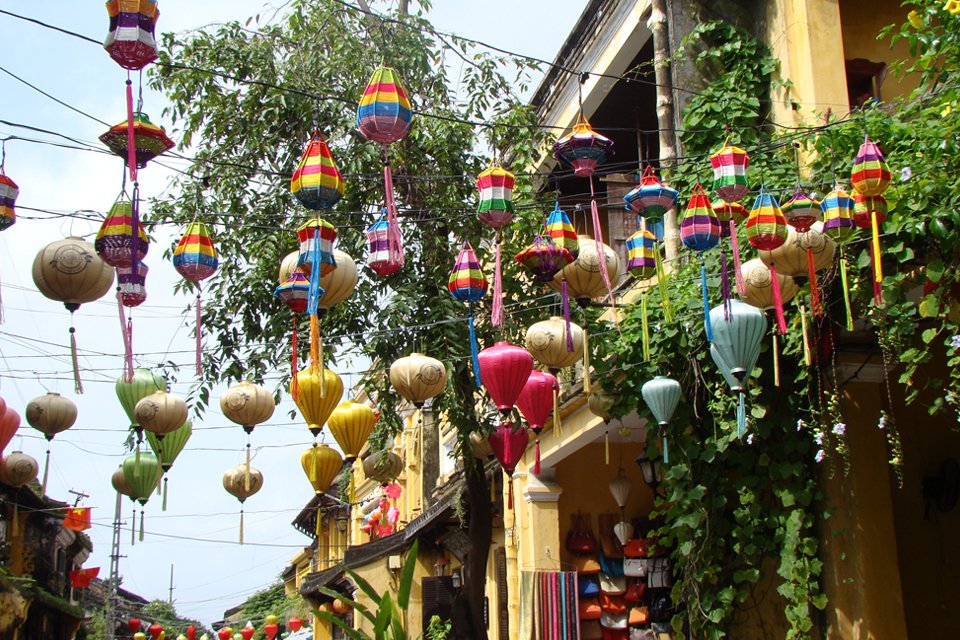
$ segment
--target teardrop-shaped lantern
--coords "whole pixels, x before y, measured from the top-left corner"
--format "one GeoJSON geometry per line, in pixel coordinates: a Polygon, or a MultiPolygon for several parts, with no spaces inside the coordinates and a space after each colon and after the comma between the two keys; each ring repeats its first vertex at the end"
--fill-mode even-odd
{"type": "Polygon", "coordinates": [[[319,315],[323,315],[331,307],[349,298],[355,290],[358,280],[358,276],[356,264],[348,254],[334,248],[333,255],[338,267],[320,278],[320,286],[323,292],[319,299],[318,308],[319,315]]]}
{"type": "Polygon", "coordinates": [[[473,303],[479,301],[486,293],[488,285],[480,263],[473,248],[466,240],[463,244],[448,278],[448,290],[454,298],[467,304],[468,312],[468,328],[470,344],[472,368],[477,386],[481,386],[479,367],[477,358],[478,350],[473,309],[473,303]]]}
{"type": "MultiPolygon", "coordinates": [[[[746,234],[749,242],[756,250],[772,251],[785,243],[787,236],[787,228],[786,221],[775,197],[762,187],[754,203],[746,224],[746,234]]],[[[771,262],[769,266],[771,277],[774,310],[779,333],[784,335],[787,331],[787,327],[783,307],[783,302],[775,263],[771,262]]]]}
{"type": "Polygon", "coordinates": [[[761,311],[749,305],[734,301],[726,312],[722,307],[717,307],[710,311],[718,325],[715,327],[713,344],[720,359],[717,365],[729,367],[729,373],[741,383],[737,390],[739,396],[738,417],[738,434],[741,438],[746,428],[746,419],[744,405],[744,396],[746,389],[746,384],[758,358],[763,337],[767,329],[766,317],[761,311]]]}
{"type": "Polygon", "coordinates": [[[479,362],[484,386],[497,408],[505,416],[509,414],[533,370],[533,356],[523,348],[504,342],[497,342],[492,346],[482,350],[479,354],[479,362]]]}
{"type": "MultiPolygon", "coordinates": [[[[110,266],[130,268],[144,259],[149,249],[149,241],[144,227],[134,215],[132,202],[126,193],[121,193],[109,211],[96,236],[94,246],[100,258],[110,266]],[[136,237],[132,234],[136,222],[136,237]],[[135,237],[134,246],[130,247],[135,237]]],[[[124,123],[123,128],[123,136],[126,141],[126,127],[124,123]]]]}
{"type": "Polygon", "coordinates": [[[626,507],[630,492],[632,488],[632,483],[621,468],[618,473],[617,477],[609,483],[609,490],[619,508],[622,510],[626,507]]]}
{"type": "Polygon", "coordinates": [[[328,368],[319,369],[307,368],[297,373],[298,394],[295,401],[298,408],[311,433],[317,437],[333,411],[340,401],[343,394],[343,384],[340,376],[328,368]]]}
{"type": "Polygon", "coordinates": [[[273,415],[276,405],[273,395],[263,387],[255,384],[251,381],[244,381],[230,387],[220,398],[220,407],[223,415],[236,424],[242,426],[245,432],[249,434],[254,430],[255,426],[269,420],[273,415]]]}
{"type": "Polygon", "coordinates": [[[9,444],[19,428],[21,421],[19,414],[10,406],[3,402],[3,410],[0,414],[0,457],[8,444],[9,444]]]}
{"type": "Polygon", "coordinates": [[[363,462],[363,469],[365,476],[382,485],[386,485],[395,482],[403,470],[404,464],[402,458],[391,450],[380,450],[369,455],[363,462]]]}
{"type": "Polygon", "coordinates": [[[344,195],[344,181],[325,139],[319,131],[314,131],[294,171],[291,181],[291,192],[304,207],[313,210],[331,209],[344,195]]]}
{"type": "Polygon", "coordinates": [[[219,262],[217,252],[213,244],[209,227],[202,222],[194,220],[189,224],[174,250],[172,259],[175,270],[184,278],[191,281],[198,282],[210,277],[216,272],[219,262]]]}
{"type": "Polygon", "coordinates": [[[624,196],[625,208],[639,215],[655,220],[661,218],[663,214],[672,209],[676,206],[679,195],[678,191],[664,185],[649,164],[645,169],[638,186],[624,196]]]}
{"type": "Polygon", "coordinates": [[[369,405],[351,400],[347,400],[336,407],[328,418],[327,423],[331,433],[345,455],[345,460],[352,463],[359,455],[375,425],[377,420],[373,410],[369,405]]]}
{"type": "Polygon", "coordinates": [[[400,395],[418,408],[422,407],[426,401],[438,395],[446,388],[447,374],[444,364],[438,360],[421,353],[413,353],[407,356],[400,358],[390,365],[390,383],[400,395]]]}
{"type": "Polygon", "coordinates": [[[38,476],[39,468],[37,461],[31,456],[19,451],[14,451],[0,460],[0,482],[14,488],[19,488],[35,480],[38,476]]]}
{"type": "Polygon", "coordinates": [[[529,435],[523,428],[515,427],[513,423],[508,421],[501,424],[487,437],[495,456],[508,476],[512,476],[529,443],[529,435]]]}
{"type": "Polygon", "coordinates": [[[243,505],[247,499],[258,492],[263,487],[264,477],[261,471],[252,467],[248,463],[239,465],[230,469],[224,474],[222,481],[224,489],[236,498],[241,503],[239,530],[239,544],[244,544],[244,516],[243,505]]]}
{"type": "Polygon", "coordinates": [[[556,377],[551,374],[534,369],[529,375],[520,393],[516,399],[516,405],[531,429],[538,435],[542,430],[554,407],[553,400],[554,394],[559,387],[556,377]]]}
{"type": "Polygon", "coordinates": [[[749,193],[749,187],[746,174],[749,163],[749,156],[744,149],[731,145],[725,144],[721,149],[711,155],[710,160],[714,175],[713,189],[722,200],[730,202],[739,201],[749,193]]]}
{"type": "Polygon", "coordinates": [[[633,537],[634,529],[632,523],[622,520],[613,526],[615,535],[622,545],[626,545],[629,540],[633,537]]]}
{"type": "Polygon", "coordinates": [[[476,184],[479,195],[479,202],[477,212],[477,216],[480,221],[494,228],[498,228],[510,223],[514,216],[514,206],[512,200],[512,193],[515,183],[515,175],[503,168],[494,160],[490,167],[479,174],[476,184]]]}
{"type": "Polygon", "coordinates": [[[851,176],[851,186],[859,193],[865,196],[879,196],[886,190],[891,178],[891,174],[883,153],[880,148],[866,135],[864,142],[860,147],[856,156],[851,176]]]}
{"type": "MultiPolygon", "coordinates": [[[[745,290],[741,297],[747,304],[762,309],[769,309],[774,307],[775,301],[772,284],[773,276],[768,266],[759,258],[754,258],[742,264],[742,272],[745,284],[745,290]]],[[[777,273],[777,279],[781,301],[787,302],[793,299],[799,288],[792,277],[777,273]]]]}
{"type": "Polygon", "coordinates": [[[133,428],[138,433],[138,440],[143,430],[136,419],[135,408],[140,400],[158,391],[166,390],[166,381],[161,374],[142,368],[138,368],[133,371],[133,376],[128,379],[126,375],[122,375],[117,381],[115,386],[116,394],[133,428]]]}
{"type": "Polygon", "coordinates": [[[55,435],[68,429],[74,425],[77,417],[77,407],[73,402],[57,393],[50,392],[43,396],[38,397],[30,401],[26,407],[25,416],[28,423],[43,434],[48,441],[53,439],[55,435]]]}
{"type": "MultiPolygon", "coordinates": [[[[561,291],[564,279],[567,284],[569,295],[582,304],[586,304],[589,300],[603,297],[608,293],[601,274],[595,240],[589,236],[579,235],[579,252],[575,261],[563,268],[548,284],[554,290],[561,291]]],[[[611,282],[616,283],[619,278],[621,267],[621,262],[618,254],[609,245],[603,244],[602,249],[605,258],[607,271],[611,282]]]]}
{"type": "Polygon", "coordinates": [[[553,316],[547,320],[538,322],[530,326],[527,330],[524,343],[527,351],[533,356],[536,361],[552,370],[558,370],[575,364],[581,361],[583,357],[583,344],[584,338],[583,331],[579,325],[570,322],[568,331],[564,318],[559,316],[553,316]],[[568,335],[570,339],[568,344],[568,335]]]}
{"type": "Polygon", "coordinates": [[[339,452],[324,444],[314,445],[304,452],[301,457],[302,468],[317,495],[326,493],[332,484],[343,466],[343,459],[339,452]]]}
{"type": "Polygon", "coordinates": [[[369,140],[385,145],[397,142],[403,138],[410,129],[412,118],[412,107],[408,97],[402,86],[400,76],[394,68],[380,65],[373,73],[359,101],[356,124],[361,134],[369,140]]]}
{"type": "Polygon", "coordinates": [[[679,382],[664,376],[657,376],[652,380],[648,381],[641,386],[641,395],[660,427],[666,427],[671,420],[681,397],[681,388],[679,382]]]}
{"type": "Polygon", "coordinates": [[[154,433],[159,440],[163,440],[166,435],[183,426],[188,416],[188,411],[185,401],[178,396],[162,391],[158,391],[138,401],[135,410],[135,416],[138,423],[146,430],[154,433]]]}
{"type": "Polygon", "coordinates": [[[607,394],[601,389],[595,389],[588,395],[588,408],[591,413],[600,418],[607,424],[613,419],[611,410],[615,402],[615,397],[607,394]]]}
{"type": "MultiPolygon", "coordinates": [[[[188,419],[181,427],[169,433],[161,440],[152,432],[147,432],[147,441],[160,462],[162,470],[166,474],[172,467],[176,459],[182,451],[192,434],[192,422],[188,419]]],[[[164,476],[164,502],[166,502],[166,490],[167,478],[164,476]]]]}
{"type": "Polygon", "coordinates": [[[579,252],[579,239],[569,218],[565,212],[559,206],[558,202],[553,210],[550,214],[547,219],[545,227],[546,233],[553,241],[556,246],[566,249],[575,260],[579,252]]]}
{"type": "Polygon", "coordinates": [[[122,468],[124,477],[132,492],[134,498],[142,505],[146,505],[159,483],[162,473],[162,469],[158,460],[151,452],[138,452],[137,454],[129,456],[124,460],[122,468]]]}

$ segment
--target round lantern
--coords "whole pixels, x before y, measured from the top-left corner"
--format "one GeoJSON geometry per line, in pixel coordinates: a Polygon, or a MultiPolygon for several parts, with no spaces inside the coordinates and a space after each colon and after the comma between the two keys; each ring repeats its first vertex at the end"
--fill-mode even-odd
{"type": "Polygon", "coordinates": [[[21,487],[35,480],[38,476],[39,468],[37,461],[32,457],[19,451],[14,451],[0,460],[0,479],[3,483],[15,488],[21,487]]]}
{"type": "Polygon", "coordinates": [[[0,456],[15,435],[21,423],[21,419],[19,415],[15,410],[0,399],[3,406],[2,412],[0,412],[0,456]]]}
{"type": "MultiPolygon", "coordinates": [[[[56,434],[66,430],[73,426],[77,417],[77,407],[73,402],[59,394],[51,392],[32,400],[26,407],[25,416],[31,426],[44,434],[48,442],[53,440],[56,434]]],[[[50,449],[48,445],[41,489],[45,493],[48,477],[50,454],[50,449]]]]}
{"type": "MultiPolygon", "coordinates": [[[[579,252],[576,260],[561,270],[548,284],[553,290],[561,291],[564,279],[567,284],[569,295],[578,301],[581,305],[585,305],[589,300],[603,297],[608,293],[602,277],[596,247],[597,243],[589,236],[579,235],[579,252]]],[[[621,262],[618,254],[606,244],[602,244],[602,250],[605,257],[607,271],[612,283],[616,283],[619,277],[621,269],[621,262]]]]}
{"type": "Polygon", "coordinates": [[[339,616],[343,616],[350,612],[351,608],[346,602],[339,598],[333,599],[332,607],[334,614],[339,616]]]}
{"type": "MultiPolygon", "coordinates": [[[[774,308],[775,300],[773,291],[771,270],[758,257],[745,262],[742,266],[742,272],[745,284],[745,291],[740,297],[749,305],[762,309],[774,308]]],[[[793,278],[777,273],[781,299],[784,303],[790,300],[796,295],[799,288],[793,278]]]]}
{"type": "Polygon", "coordinates": [[[116,394],[133,428],[137,433],[139,441],[142,432],[142,428],[137,421],[135,413],[135,407],[140,400],[158,391],[166,390],[166,381],[163,376],[147,369],[137,368],[129,378],[123,374],[117,381],[115,387],[116,394]]]}
{"type": "Polygon", "coordinates": [[[720,305],[711,310],[715,322],[714,337],[710,352],[719,368],[724,369],[741,384],[736,390],[739,398],[737,413],[738,437],[742,437],[746,428],[745,397],[746,385],[760,352],[762,340],[767,328],[766,316],[756,308],[733,300],[727,309],[720,305]]]}
{"type": "Polygon", "coordinates": [[[580,326],[573,323],[567,325],[563,317],[553,316],[547,320],[538,322],[530,326],[527,330],[524,343],[527,351],[533,356],[536,361],[552,370],[558,370],[575,364],[583,358],[583,350],[584,334],[580,326]]]}
{"type": "Polygon", "coordinates": [[[244,544],[244,516],[243,505],[246,499],[257,493],[263,486],[263,474],[258,470],[251,467],[246,463],[237,466],[227,471],[224,475],[222,481],[224,489],[240,501],[239,544],[244,544]]]}
{"type": "Polygon", "coordinates": [[[329,368],[318,369],[308,368],[298,372],[296,379],[298,392],[295,398],[295,403],[313,436],[317,437],[343,395],[343,384],[341,378],[329,368]]]}
{"type": "MultiPolygon", "coordinates": [[[[444,364],[440,361],[420,353],[414,353],[401,358],[391,364],[389,375],[391,384],[400,395],[418,408],[422,408],[426,401],[438,395],[446,388],[447,374],[444,364]]],[[[481,362],[481,378],[485,375],[482,370],[482,359],[481,362]]]]}
{"type": "Polygon", "coordinates": [[[607,424],[613,419],[611,410],[615,402],[615,397],[608,395],[601,389],[596,389],[588,395],[588,408],[591,413],[600,418],[607,424]]]}
{"type": "Polygon", "coordinates": [[[222,412],[229,420],[243,427],[244,431],[249,434],[254,430],[255,426],[267,421],[272,417],[276,405],[273,395],[263,387],[255,384],[250,381],[244,381],[230,387],[220,398],[220,407],[222,412]]]}
{"type": "Polygon", "coordinates": [[[146,430],[155,433],[159,441],[163,440],[166,434],[182,427],[188,418],[188,411],[185,401],[177,396],[160,390],[138,401],[135,407],[135,416],[139,424],[146,430]]]}
{"type": "Polygon", "coordinates": [[[348,463],[352,463],[359,455],[376,423],[377,419],[372,408],[369,405],[348,400],[334,409],[327,421],[331,433],[343,452],[348,463]]]}
{"type": "Polygon", "coordinates": [[[363,469],[365,476],[377,482],[382,485],[386,485],[395,481],[403,470],[404,464],[402,458],[391,450],[380,450],[369,455],[363,462],[363,469]]]}
{"type": "Polygon", "coordinates": [[[788,227],[786,242],[772,251],[758,251],[759,259],[765,264],[776,263],[777,271],[781,276],[808,276],[808,259],[807,255],[809,250],[813,258],[814,268],[818,271],[828,268],[832,266],[836,247],[835,241],[822,233],[822,223],[817,223],[806,232],[799,232],[792,227],[788,227]]]}
{"type": "Polygon", "coordinates": [[[306,475],[316,494],[320,495],[326,493],[343,467],[343,459],[339,452],[324,444],[315,444],[301,455],[301,463],[303,470],[306,475]]]}
{"type": "Polygon", "coordinates": [[[358,280],[357,268],[355,262],[347,253],[336,249],[332,252],[338,267],[333,271],[321,276],[320,283],[323,292],[319,300],[318,315],[322,315],[331,307],[347,299],[355,290],[358,280]]]}
{"type": "Polygon", "coordinates": [[[668,463],[669,457],[666,428],[671,420],[681,397],[681,387],[679,382],[664,376],[656,376],[655,378],[644,383],[641,388],[641,395],[660,427],[663,459],[663,463],[668,463]]]}
{"type": "Polygon", "coordinates": [[[853,218],[855,225],[860,228],[872,229],[872,216],[876,216],[878,226],[883,223],[887,216],[889,206],[885,198],[881,195],[867,196],[855,191],[854,196],[853,218]]]}
{"type": "Polygon", "coordinates": [[[479,362],[484,386],[500,413],[505,416],[509,415],[517,399],[533,370],[533,356],[523,348],[504,342],[497,343],[481,351],[479,355],[479,362]]]}
{"type": "Polygon", "coordinates": [[[122,466],[121,464],[113,473],[111,477],[111,483],[115,491],[130,498],[132,501],[136,501],[136,495],[134,490],[127,480],[122,466]]]}
{"type": "Polygon", "coordinates": [[[98,257],[92,244],[74,236],[46,245],[37,255],[34,261],[32,271],[35,284],[45,297],[64,303],[65,307],[72,312],[77,310],[81,304],[94,301],[104,296],[113,286],[114,269],[98,257]]]}
{"type": "Polygon", "coordinates": [[[289,280],[298,269],[299,250],[297,250],[287,254],[282,260],[279,269],[278,284],[282,285],[289,280]]]}

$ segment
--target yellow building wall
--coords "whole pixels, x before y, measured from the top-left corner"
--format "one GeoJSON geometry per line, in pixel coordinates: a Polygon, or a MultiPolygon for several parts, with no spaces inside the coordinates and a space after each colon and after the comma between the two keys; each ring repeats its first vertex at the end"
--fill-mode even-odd
{"type": "MultiPolygon", "coordinates": [[[[901,6],[899,2],[881,2],[866,0],[842,0],[840,4],[840,13],[842,24],[842,36],[844,57],[848,60],[864,59],[874,62],[884,62],[888,65],[897,60],[904,60],[910,58],[909,45],[904,41],[900,41],[891,47],[889,38],[878,39],[877,34],[885,27],[892,24],[900,25],[905,22],[909,8],[901,6]]],[[[918,79],[914,74],[902,78],[889,72],[880,86],[880,100],[887,101],[907,94],[917,86],[918,79]]]]}

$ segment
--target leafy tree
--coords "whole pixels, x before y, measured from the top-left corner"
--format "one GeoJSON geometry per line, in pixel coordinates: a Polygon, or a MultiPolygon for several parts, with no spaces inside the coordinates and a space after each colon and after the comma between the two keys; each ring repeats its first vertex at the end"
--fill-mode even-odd
{"type": "Polygon", "coordinates": [[[203,624],[195,620],[179,617],[174,606],[165,600],[152,600],[144,606],[142,614],[143,620],[159,624],[164,628],[168,637],[174,638],[181,633],[185,633],[188,626],[193,625],[197,628],[198,637],[204,633],[213,634],[203,624]]]}
{"type": "MultiPolygon", "coordinates": [[[[209,283],[203,321],[215,344],[205,354],[205,377],[194,390],[196,408],[203,410],[213,384],[286,371],[289,320],[287,309],[272,296],[281,259],[296,248],[295,230],[308,214],[289,193],[289,175],[314,128],[324,133],[347,183],[346,197],[325,217],[338,228],[338,245],[362,263],[364,230],[374,219],[382,199],[381,148],[361,138],[355,127],[355,100],[382,58],[399,70],[415,108],[415,124],[405,140],[390,147],[407,258],[405,269],[385,279],[363,271],[355,294],[324,317],[325,347],[333,366],[344,356],[362,356],[382,367],[415,350],[423,350],[447,362],[450,385],[433,406],[456,426],[462,451],[470,432],[489,429],[475,409],[476,389],[472,377],[464,307],[446,292],[447,275],[461,241],[492,237],[494,231],[481,225],[469,210],[474,199],[473,179],[489,157],[477,151],[485,142],[502,151],[509,142],[515,167],[524,167],[543,141],[532,110],[517,99],[512,88],[523,81],[526,64],[473,52],[465,42],[436,34],[422,14],[373,19],[334,0],[293,1],[280,21],[269,23],[230,23],[187,34],[165,34],[161,62],[151,82],[173,103],[167,111],[185,148],[191,146],[196,158],[190,170],[178,178],[176,194],[154,203],[153,223],[183,225],[198,212],[196,193],[208,176],[202,218],[217,228],[216,240],[222,266],[209,283]],[[449,85],[444,64],[451,60],[465,68],[457,89],[449,85]]],[[[465,455],[470,512],[469,531],[472,543],[456,628],[473,638],[483,627],[483,588],[493,520],[484,471],[465,455]]],[[[398,400],[383,376],[372,376],[365,382],[381,407],[380,440],[399,430],[398,400]]],[[[523,210],[503,241],[510,246],[515,236],[529,238],[529,227],[543,218],[536,206],[523,210]]],[[[510,259],[504,259],[504,282],[507,299],[519,299],[521,282],[510,259]]],[[[511,338],[525,319],[511,315],[499,335],[511,338]]],[[[491,247],[477,247],[488,265],[492,263],[491,247]]],[[[480,326],[482,343],[489,344],[491,329],[480,326]]]]}

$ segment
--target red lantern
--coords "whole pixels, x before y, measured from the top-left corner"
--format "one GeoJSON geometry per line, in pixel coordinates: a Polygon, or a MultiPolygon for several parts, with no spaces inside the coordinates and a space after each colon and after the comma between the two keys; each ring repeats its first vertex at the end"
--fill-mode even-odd
{"type": "MultiPolygon", "coordinates": [[[[189,625],[187,629],[187,640],[195,640],[196,636],[196,627],[193,625],[189,625]]],[[[271,638],[270,640],[272,640],[272,636],[271,638]]]]}
{"type": "Polygon", "coordinates": [[[523,348],[504,342],[498,342],[494,346],[486,348],[479,353],[478,357],[483,385],[501,413],[505,416],[509,414],[529,377],[533,369],[533,356],[523,348]]]}
{"type": "Polygon", "coordinates": [[[148,630],[154,640],[158,640],[163,632],[163,627],[158,624],[152,624],[148,630]]]}
{"type": "MultiPolygon", "coordinates": [[[[21,419],[18,413],[10,406],[3,402],[4,410],[0,415],[0,455],[16,433],[21,423],[21,419]]],[[[1,403],[3,398],[0,398],[1,403]]]]}
{"type": "Polygon", "coordinates": [[[509,478],[508,507],[512,509],[513,503],[512,478],[517,464],[522,457],[529,442],[529,435],[524,429],[520,428],[515,429],[513,422],[506,422],[497,426],[496,430],[488,436],[488,441],[494,454],[509,478]]]}
{"type": "Polygon", "coordinates": [[[141,621],[137,618],[130,618],[128,621],[128,628],[131,633],[135,633],[139,631],[141,627],[141,621]]]}
{"type": "Polygon", "coordinates": [[[251,640],[256,630],[251,626],[246,626],[239,631],[244,640],[251,640]]]}
{"type": "MultiPolygon", "coordinates": [[[[269,623],[264,626],[264,632],[268,640],[274,640],[278,632],[279,628],[277,624],[273,623],[269,623]]],[[[188,640],[193,640],[191,639],[188,638],[188,640]]]]}
{"type": "Polygon", "coordinates": [[[233,632],[231,627],[225,627],[220,629],[217,633],[219,640],[232,640],[233,632]]]}
{"type": "Polygon", "coordinates": [[[287,626],[293,631],[296,632],[300,630],[303,624],[302,620],[298,617],[293,617],[288,620],[287,626]]]}
{"type": "Polygon", "coordinates": [[[556,408],[557,394],[559,387],[556,377],[551,374],[538,370],[532,370],[520,394],[516,400],[516,405],[527,422],[529,427],[536,434],[536,457],[533,472],[537,476],[540,472],[540,449],[539,436],[547,419],[556,408]]]}

